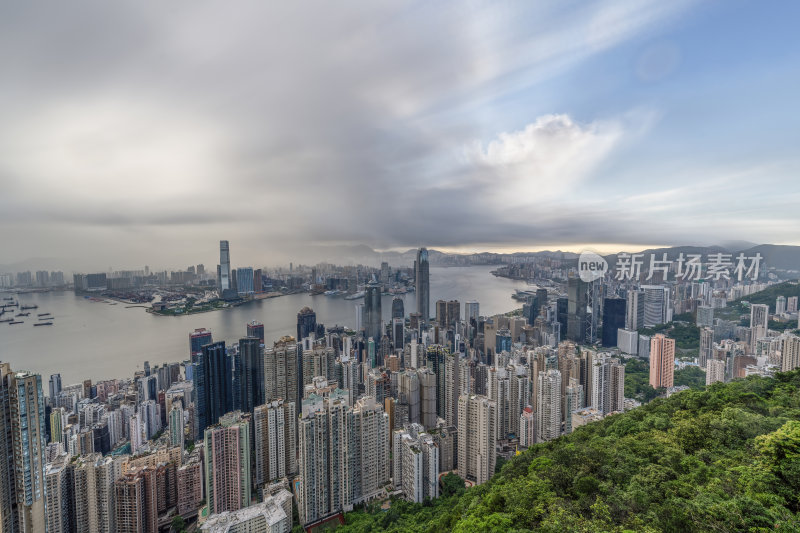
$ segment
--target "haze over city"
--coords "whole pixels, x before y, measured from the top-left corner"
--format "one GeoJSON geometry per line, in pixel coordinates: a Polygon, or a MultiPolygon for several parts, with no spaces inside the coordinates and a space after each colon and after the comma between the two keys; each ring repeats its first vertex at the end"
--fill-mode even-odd
{"type": "Polygon", "coordinates": [[[798,245],[798,86],[797,3],[783,2],[766,9],[759,3],[624,1],[597,3],[438,3],[416,2],[274,5],[173,3],[156,8],[136,2],[83,2],[5,5],[0,12],[0,147],[0,265],[47,257],[63,269],[121,268],[161,260],[167,267],[214,260],[208,242],[235,237],[237,258],[246,263],[271,265],[330,258],[338,244],[365,245],[381,250],[405,250],[422,245],[449,251],[579,250],[588,245],[605,252],[662,245],[717,244],[733,240],[798,245]]]}

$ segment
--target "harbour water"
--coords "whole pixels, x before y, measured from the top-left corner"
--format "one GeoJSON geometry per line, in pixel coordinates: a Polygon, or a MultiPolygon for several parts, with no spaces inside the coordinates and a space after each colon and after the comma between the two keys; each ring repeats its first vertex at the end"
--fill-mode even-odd
{"type": "MultiPolygon", "coordinates": [[[[61,373],[64,384],[90,379],[96,380],[130,376],[147,361],[152,365],[183,360],[189,356],[188,333],[196,328],[209,328],[215,339],[233,343],[246,334],[246,322],[257,320],[265,324],[265,339],[268,344],[283,335],[294,335],[296,331],[296,315],[301,308],[309,306],[317,313],[317,321],[329,326],[355,326],[355,305],[364,300],[349,300],[321,295],[297,294],[253,302],[230,309],[177,317],[158,316],[148,313],[142,307],[128,308],[122,303],[114,304],[94,302],[70,291],[22,294],[15,296],[22,305],[38,305],[21,324],[11,325],[0,322],[0,361],[10,361],[13,371],[26,370],[42,374],[45,383],[51,373],[61,373]],[[53,313],[53,326],[33,327],[39,313],[53,313]]],[[[478,300],[482,316],[503,313],[521,306],[510,297],[516,288],[524,288],[526,283],[492,276],[492,266],[431,268],[431,314],[435,309],[434,302],[439,299],[459,299],[463,303],[469,300],[478,300]]],[[[415,311],[415,293],[402,295],[406,314],[415,311]]],[[[390,320],[392,295],[383,295],[382,306],[384,320],[390,320]]]]}

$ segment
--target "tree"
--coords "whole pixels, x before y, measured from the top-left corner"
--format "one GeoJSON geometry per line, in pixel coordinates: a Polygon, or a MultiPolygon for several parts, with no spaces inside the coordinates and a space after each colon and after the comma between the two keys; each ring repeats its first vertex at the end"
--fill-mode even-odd
{"type": "Polygon", "coordinates": [[[182,516],[177,515],[172,519],[171,526],[171,532],[178,533],[185,531],[185,522],[182,516]]]}
{"type": "Polygon", "coordinates": [[[451,472],[443,476],[441,480],[442,488],[441,497],[449,497],[453,495],[461,495],[465,490],[464,480],[455,473],[451,472]]]}

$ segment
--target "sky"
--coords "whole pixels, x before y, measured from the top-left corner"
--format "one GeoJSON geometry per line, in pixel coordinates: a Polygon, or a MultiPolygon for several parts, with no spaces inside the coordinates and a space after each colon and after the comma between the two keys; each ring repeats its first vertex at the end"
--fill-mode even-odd
{"type": "Polygon", "coordinates": [[[796,31],[800,2],[725,1],[466,2],[89,2],[3,2],[0,13],[0,266],[46,258],[68,270],[216,264],[219,239],[230,240],[234,264],[273,265],[312,259],[339,245],[363,244],[383,251],[423,246],[456,252],[594,248],[603,252],[663,245],[716,244],[732,241],[800,245],[800,104],[800,40],[796,31]]]}

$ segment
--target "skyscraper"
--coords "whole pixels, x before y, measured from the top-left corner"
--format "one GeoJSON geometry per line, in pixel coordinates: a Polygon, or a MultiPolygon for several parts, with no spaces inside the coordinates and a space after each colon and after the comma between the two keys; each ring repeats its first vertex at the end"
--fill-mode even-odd
{"type": "Polygon", "coordinates": [[[253,268],[251,267],[241,267],[237,269],[237,290],[239,295],[250,295],[254,293],[253,268]]]}
{"type": "Polygon", "coordinates": [[[298,343],[316,331],[316,314],[311,308],[306,306],[301,309],[297,316],[297,335],[296,339],[298,343]]]}
{"type": "Polygon", "coordinates": [[[669,287],[657,285],[655,286],[641,286],[644,298],[644,322],[638,327],[650,327],[668,322],[671,318],[671,310],[669,294],[669,287]]]}
{"type": "Polygon", "coordinates": [[[561,435],[561,424],[562,420],[561,405],[561,383],[562,379],[560,371],[552,369],[545,371],[540,371],[538,377],[537,422],[537,441],[542,442],[554,439],[561,435]]]}
{"type": "Polygon", "coordinates": [[[227,353],[224,341],[203,346],[201,352],[196,355],[195,384],[196,397],[197,432],[198,438],[201,438],[206,428],[216,423],[221,416],[232,410],[232,367],[230,358],[227,353]]]}
{"type": "Polygon", "coordinates": [[[426,324],[430,319],[430,279],[428,253],[427,249],[423,247],[418,250],[415,265],[415,279],[416,311],[421,314],[421,320],[426,324]]]}
{"type": "Polygon", "coordinates": [[[205,483],[209,514],[235,510],[249,506],[251,502],[250,437],[250,415],[235,411],[220,418],[219,423],[204,430],[205,483]]]}
{"type": "Polygon", "coordinates": [[[626,307],[625,329],[634,330],[644,327],[644,293],[639,290],[630,290],[627,292],[626,307]]]}
{"type": "Polygon", "coordinates": [[[11,430],[13,445],[13,461],[16,474],[15,478],[16,484],[17,508],[19,519],[19,529],[22,533],[45,531],[46,516],[45,495],[46,444],[45,429],[45,404],[40,375],[23,372],[10,375],[11,393],[11,430]]]}
{"type": "Polygon", "coordinates": [[[62,385],[61,374],[57,373],[50,376],[49,383],[49,391],[50,405],[55,406],[55,402],[62,389],[62,385]]]}
{"type": "Polygon", "coordinates": [[[399,318],[403,319],[405,317],[404,308],[404,304],[402,298],[398,297],[394,297],[392,301],[392,319],[399,318]]]}
{"type": "Polygon", "coordinates": [[[234,384],[238,387],[234,392],[234,402],[233,409],[251,413],[255,407],[264,403],[265,379],[263,345],[258,337],[247,337],[240,339],[234,365],[234,384]]]}
{"type": "Polygon", "coordinates": [[[263,323],[255,320],[247,323],[247,337],[254,337],[259,339],[263,345],[265,341],[264,331],[264,327],[263,323]]]}
{"type": "Polygon", "coordinates": [[[381,301],[381,288],[374,278],[367,283],[365,291],[364,304],[365,337],[374,339],[376,343],[380,341],[383,335],[381,301]]]}
{"type": "Polygon", "coordinates": [[[299,380],[297,346],[295,339],[290,336],[285,336],[274,343],[272,348],[266,349],[264,358],[265,402],[270,402],[275,400],[294,401],[299,401],[298,388],[299,380]]]}
{"type": "Polygon", "coordinates": [[[226,240],[220,240],[220,255],[219,278],[218,283],[219,285],[220,297],[224,291],[231,288],[231,272],[229,248],[229,242],[226,240]]]}
{"type": "Polygon", "coordinates": [[[190,333],[190,350],[189,355],[191,356],[202,351],[202,346],[213,343],[211,330],[203,328],[199,328],[190,333]]]}
{"type": "Polygon", "coordinates": [[[664,336],[663,334],[656,334],[651,337],[650,342],[650,374],[649,383],[654,388],[669,388],[673,386],[675,347],[675,340],[664,336]]]}
{"type": "Polygon", "coordinates": [[[624,328],[625,324],[626,308],[626,300],[617,298],[604,298],[603,314],[602,343],[603,347],[613,347],[617,345],[617,333],[619,328],[624,328]]]}
{"type": "Polygon", "coordinates": [[[255,440],[254,444],[255,466],[253,477],[256,486],[261,487],[284,477],[295,475],[297,470],[295,438],[295,427],[296,419],[294,402],[285,402],[281,400],[275,400],[255,408],[253,419],[255,440]]]}
{"type": "Polygon", "coordinates": [[[0,531],[17,532],[19,527],[19,520],[16,494],[15,465],[13,460],[14,454],[14,433],[12,429],[12,392],[15,386],[14,377],[9,363],[1,362],[0,367],[0,457],[3,457],[0,461],[0,531]]]}
{"type": "Polygon", "coordinates": [[[484,396],[472,395],[461,395],[458,401],[458,475],[464,479],[471,480],[478,484],[486,482],[493,474],[495,469],[496,455],[495,445],[497,437],[497,403],[484,396]]]}
{"type": "Polygon", "coordinates": [[[588,314],[587,308],[588,304],[587,283],[577,277],[573,277],[568,279],[568,304],[567,327],[567,339],[580,343],[586,342],[586,322],[588,314]]]}
{"type": "Polygon", "coordinates": [[[765,304],[751,304],[750,328],[754,328],[759,327],[763,328],[762,334],[765,334],[768,328],[769,312],[769,306],[765,304]]]}
{"type": "Polygon", "coordinates": [[[713,327],[714,323],[714,307],[701,305],[697,307],[696,324],[699,327],[713,327]]]}

